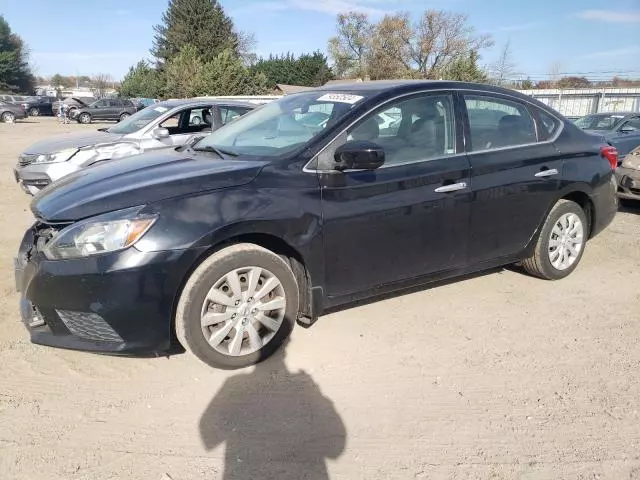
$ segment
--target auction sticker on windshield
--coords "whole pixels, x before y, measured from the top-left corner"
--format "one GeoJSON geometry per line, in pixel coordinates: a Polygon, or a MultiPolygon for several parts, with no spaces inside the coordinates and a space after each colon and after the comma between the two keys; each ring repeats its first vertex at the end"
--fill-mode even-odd
{"type": "Polygon", "coordinates": [[[327,94],[323,95],[316,100],[319,101],[336,102],[350,104],[354,104],[361,100],[364,97],[357,95],[348,94],[332,93],[327,94]]]}

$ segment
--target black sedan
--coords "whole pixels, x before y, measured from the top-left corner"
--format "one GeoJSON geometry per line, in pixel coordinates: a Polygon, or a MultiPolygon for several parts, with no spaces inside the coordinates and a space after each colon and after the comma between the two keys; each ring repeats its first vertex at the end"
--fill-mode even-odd
{"type": "Polygon", "coordinates": [[[564,278],[578,267],[588,241],[611,222],[618,207],[613,170],[618,161],[615,149],[586,133],[543,104],[511,90],[469,83],[396,81],[329,86],[283,97],[231,122],[193,145],[116,160],[67,176],[41,192],[31,204],[37,221],[25,234],[15,263],[22,317],[34,343],[81,350],[126,354],[167,351],[174,336],[205,363],[222,368],[244,367],[270,356],[287,337],[296,322],[309,325],[328,308],[415,285],[518,262],[531,274],[550,281],[564,278]],[[315,111],[330,116],[318,125],[305,121],[315,111]]]}
{"type": "Polygon", "coordinates": [[[76,120],[80,123],[87,124],[93,121],[121,121],[138,111],[136,107],[130,100],[115,98],[104,98],[92,103],[88,106],[75,109],[72,114],[72,118],[76,120]]]}

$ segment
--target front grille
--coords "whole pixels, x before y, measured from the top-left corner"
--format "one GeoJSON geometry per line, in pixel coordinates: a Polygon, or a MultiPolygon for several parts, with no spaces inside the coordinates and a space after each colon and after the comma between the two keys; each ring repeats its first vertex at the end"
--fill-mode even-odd
{"type": "Polygon", "coordinates": [[[18,165],[21,166],[26,166],[34,162],[35,160],[39,155],[40,154],[32,154],[24,153],[19,156],[18,161],[18,165]]]}
{"type": "Polygon", "coordinates": [[[123,340],[118,334],[100,315],[93,313],[64,310],[56,310],[59,317],[71,333],[79,337],[91,340],[110,342],[122,342],[123,340]]]}

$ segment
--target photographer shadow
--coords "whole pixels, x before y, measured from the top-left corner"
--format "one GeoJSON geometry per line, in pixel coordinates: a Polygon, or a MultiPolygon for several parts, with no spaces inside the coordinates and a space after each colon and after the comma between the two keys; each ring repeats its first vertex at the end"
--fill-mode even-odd
{"type": "Polygon", "coordinates": [[[344,451],[346,440],[345,427],[331,400],[324,396],[310,375],[304,371],[290,372],[284,363],[285,351],[283,347],[269,359],[255,366],[252,372],[231,377],[223,384],[202,415],[199,426],[201,438],[205,447],[208,451],[225,442],[225,463],[223,479],[230,480],[329,480],[325,459],[336,459],[344,451]]]}

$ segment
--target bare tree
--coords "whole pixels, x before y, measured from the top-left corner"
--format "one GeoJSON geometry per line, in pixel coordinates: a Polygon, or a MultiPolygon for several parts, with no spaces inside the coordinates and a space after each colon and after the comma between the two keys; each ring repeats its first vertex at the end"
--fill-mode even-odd
{"type": "Polygon", "coordinates": [[[492,79],[498,86],[505,86],[515,73],[515,64],[512,59],[512,54],[510,44],[510,40],[507,40],[501,51],[500,55],[497,60],[490,67],[490,71],[492,79]]]}
{"type": "Polygon", "coordinates": [[[555,61],[550,65],[549,70],[549,80],[552,88],[555,88],[558,81],[559,81],[563,67],[561,61],[555,61]]]}
{"type": "Polygon", "coordinates": [[[257,45],[257,41],[253,33],[244,31],[239,31],[241,32],[237,32],[238,41],[238,45],[237,47],[239,55],[245,65],[246,66],[250,66],[255,64],[257,60],[257,56],[255,52],[255,49],[257,45]]]}
{"type": "Polygon", "coordinates": [[[353,75],[363,79],[367,76],[367,61],[370,51],[370,46],[373,29],[366,14],[355,12],[351,12],[338,15],[337,35],[329,40],[329,56],[333,59],[336,76],[341,77],[348,75],[353,75]]]}
{"type": "Polygon", "coordinates": [[[489,35],[476,35],[473,28],[467,24],[468,19],[466,15],[457,13],[435,10],[426,10],[414,27],[411,36],[405,39],[410,58],[414,67],[423,78],[438,78],[443,70],[452,62],[462,56],[467,56],[472,51],[477,52],[484,48],[491,46],[493,42],[489,35]]]}
{"type": "Polygon", "coordinates": [[[110,74],[102,73],[98,73],[93,76],[92,81],[93,88],[96,95],[100,98],[104,97],[107,89],[112,82],[112,78],[110,74]]]}

